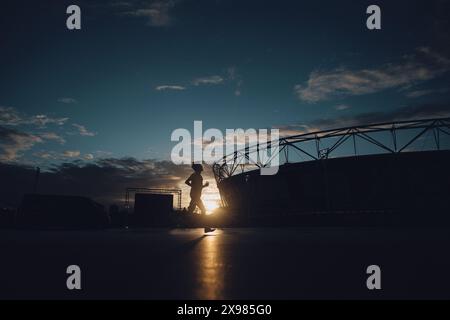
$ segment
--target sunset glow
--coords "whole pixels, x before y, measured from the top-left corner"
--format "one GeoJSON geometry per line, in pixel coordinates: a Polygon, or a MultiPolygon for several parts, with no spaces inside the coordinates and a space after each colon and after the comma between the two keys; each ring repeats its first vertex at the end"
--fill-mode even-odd
{"type": "MultiPolygon", "coordinates": [[[[214,180],[205,178],[205,181],[209,181],[210,185],[203,190],[202,196],[202,200],[207,210],[208,215],[212,213],[216,209],[220,207],[220,194],[216,184],[214,180]]],[[[190,198],[189,193],[190,195],[190,188],[182,180],[178,186],[182,191],[182,208],[186,208],[189,206],[190,198]]]]}

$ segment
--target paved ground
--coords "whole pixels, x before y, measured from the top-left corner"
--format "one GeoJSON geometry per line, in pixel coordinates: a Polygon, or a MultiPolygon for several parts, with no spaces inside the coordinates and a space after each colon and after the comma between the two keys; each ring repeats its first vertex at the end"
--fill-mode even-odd
{"type": "Polygon", "coordinates": [[[0,230],[0,298],[49,298],[192,299],[222,299],[377,298],[387,299],[398,298],[450,298],[450,261],[449,254],[450,234],[448,229],[349,228],[252,228],[218,230],[214,234],[205,236],[202,229],[164,229],[85,231],[28,231],[0,230]],[[73,264],[80,265],[82,272],[82,290],[75,292],[66,289],[66,267],[73,264]],[[375,292],[366,289],[366,267],[373,264],[380,265],[382,272],[382,290],[375,292]]]}

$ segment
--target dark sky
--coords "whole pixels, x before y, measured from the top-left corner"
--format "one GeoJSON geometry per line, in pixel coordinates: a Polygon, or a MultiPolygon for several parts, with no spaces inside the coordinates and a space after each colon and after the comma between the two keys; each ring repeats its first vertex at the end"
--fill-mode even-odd
{"type": "MultiPolygon", "coordinates": [[[[0,159],[3,170],[39,166],[57,173],[68,172],[67,166],[80,169],[116,170],[119,177],[128,172],[127,178],[138,174],[139,179],[125,182],[153,185],[176,185],[185,173],[166,161],[174,144],[170,140],[171,132],[178,128],[192,129],[194,120],[202,120],[204,128],[280,128],[290,133],[303,126],[337,126],[381,119],[448,116],[450,92],[450,1],[439,0],[409,1],[257,1],[245,0],[31,1],[1,1],[0,8],[0,159]],[[371,31],[366,28],[366,7],[371,4],[380,5],[382,12],[382,30],[371,31]],[[71,31],[66,28],[66,9],[71,3],[81,7],[82,30],[71,31]],[[155,165],[162,170],[151,170],[155,165]]],[[[93,173],[78,184],[80,189],[88,193],[82,185],[98,179],[93,173]]],[[[81,192],[69,188],[66,192],[81,192]]]]}

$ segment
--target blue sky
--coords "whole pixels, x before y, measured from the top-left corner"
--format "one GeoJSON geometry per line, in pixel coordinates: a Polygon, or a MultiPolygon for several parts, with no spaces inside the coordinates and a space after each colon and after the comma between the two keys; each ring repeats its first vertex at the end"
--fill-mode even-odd
{"type": "Polygon", "coordinates": [[[3,163],[49,167],[75,161],[77,165],[94,164],[101,159],[132,157],[140,161],[147,159],[168,160],[171,148],[170,133],[177,128],[192,129],[194,120],[202,120],[205,128],[293,128],[316,124],[325,119],[330,126],[356,123],[362,114],[372,113],[374,120],[404,109],[403,116],[415,118],[414,110],[421,109],[420,116],[448,116],[450,70],[449,1],[375,1],[382,9],[382,30],[371,31],[366,28],[366,9],[373,1],[322,1],[146,0],[134,1],[3,1],[1,5],[0,98],[0,159],[3,163]],[[82,15],[82,30],[71,31],[66,28],[66,7],[70,4],[80,5],[82,15]]]}

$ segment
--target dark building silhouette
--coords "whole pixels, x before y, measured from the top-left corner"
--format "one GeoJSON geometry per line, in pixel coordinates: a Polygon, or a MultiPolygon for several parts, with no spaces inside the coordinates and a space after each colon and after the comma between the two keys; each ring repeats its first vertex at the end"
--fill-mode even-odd
{"type": "Polygon", "coordinates": [[[124,227],[128,225],[128,212],[124,208],[120,208],[117,204],[111,204],[109,208],[109,214],[111,221],[111,226],[114,227],[124,227]]]}
{"type": "Polygon", "coordinates": [[[436,223],[442,220],[450,220],[450,166],[450,151],[431,151],[394,154],[366,155],[364,156],[327,159],[282,165],[277,175],[269,176],[261,176],[257,170],[236,175],[222,181],[219,186],[223,200],[230,209],[251,216],[275,215],[280,214],[335,213],[336,220],[345,219],[340,213],[376,211],[390,213],[390,217],[394,217],[396,213],[401,214],[400,219],[406,222],[414,220],[418,223],[436,223]]]}
{"type": "Polygon", "coordinates": [[[1,206],[0,209],[0,228],[8,228],[13,226],[16,213],[16,210],[12,208],[8,207],[1,206]]]}
{"type": "Polygon", "coordinates": [[[52,195],[30,194],[26,194],[23,199],[18,211],[17,220],[17,225],[21,227],[59,228],[99,228],[108,227],[110,222],[109,217],[103,206],[88,198],[79,196],[52,195]]]}
{"type": "Polygon", "coordinates": [[[141,193],[136,193],[135,196],[134,211],[134,215],[131,223],[135,226],[162,226],[170,224],[170,215],[173,210],[173,194],[163,194],[141,193]]]}

